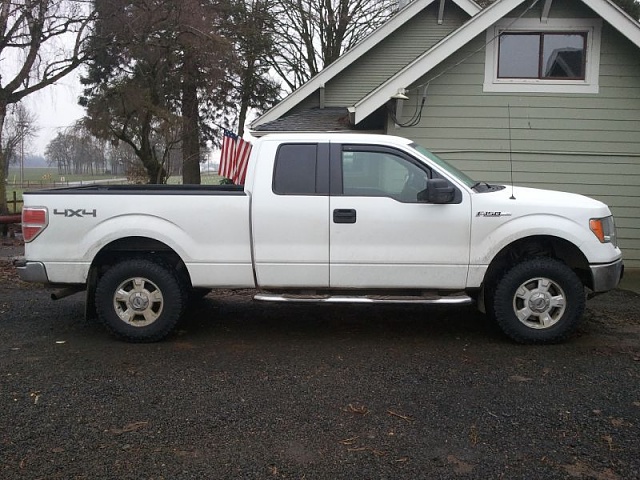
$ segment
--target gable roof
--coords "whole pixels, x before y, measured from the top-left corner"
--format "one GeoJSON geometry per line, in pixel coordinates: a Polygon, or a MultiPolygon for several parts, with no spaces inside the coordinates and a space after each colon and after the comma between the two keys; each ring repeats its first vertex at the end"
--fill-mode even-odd
{"type": "MultiPolygon", "coordinates": [[[[341,56],[335,61],[284,99],[251,123],[250,128],[254,129],[263,124],[276,120],[285,114],[295,106],[319,89],[326,83],[348,67],[395,31],[406,23],[436,0],[414,0],[399,11],[384,24],[373,32],[362,41],[341,56]]],[[[470,16],[476,15],[482,9],[472,0],[451,0],[470,16]]]]}
{"type": "MultiPolygon", "coordinates": [[[[470,41],[485,31],[524,2],[526,0],[499,0],[472,18],[404,68],[354,105],[349,108],[353,123],[358,123],[378,108],[400,89],[405,88],[416,81],[470,41]]],[[[610,0],[580,0],[615,28],[637,46],[640,47],[640,25],[610,0]]]]}

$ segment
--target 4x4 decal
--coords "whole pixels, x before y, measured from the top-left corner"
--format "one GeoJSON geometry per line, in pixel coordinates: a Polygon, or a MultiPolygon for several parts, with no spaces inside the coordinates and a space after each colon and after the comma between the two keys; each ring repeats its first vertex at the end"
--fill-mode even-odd
{"type": "Polygon", "coordinates": [[[95,218],[97,215],[96,209],[91,210],[81,209],[66,209],[62,210],[54,209],[53,214],[55,215],[59,215],[63,216],[67,218],[73,217],[77,217],[82,218],[86,216],[91,216],[95,218]]]}

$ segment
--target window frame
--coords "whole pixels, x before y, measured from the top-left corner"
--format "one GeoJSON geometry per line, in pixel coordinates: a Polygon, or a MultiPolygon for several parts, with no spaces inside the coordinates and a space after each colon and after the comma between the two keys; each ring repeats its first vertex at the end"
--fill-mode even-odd
{"type": "Polygon", "coordinates": [[[332,196],[351,197],[356,198],[360,197],[381,198],[387,198],[402,203],[411,203],[409,204],[424,203],[417,201],[404,201],[389,195],[379,195],[375,194],[369,195],[356,195],[344,193],[344,185],[343,181],[344,177],[342,157],[343,153],[353,152],[366,153],[372,153],[396,156],[424,173],[426,179],[430,179],[434,177],[434,172],[431,168],[405,152],[401,150],[391,147],[374,145],[351,143],[344,143],[335,148],[332,158],[335,162],[335,166],[334,170],[339,174],[339,182],[332,182],[332,196]]]}
{"type": "Polygon", "coordinates": [[[577,19],[548,19],[545,24],[538,19],[528,18],[515,21],[507,18],[497,23],[486,31],[487,44],[485,51],[485,76],[483,88],[483,92],[544,93],[561,93],[594,94],[599,93],[599,75],[602,20],[597,18],[577,19]],[[572,78],[499,78],[498,73],[500,46],[499,38],[502,33],[525,34],[586,34],[585,47],[585,75],[584,79],[572,78]]]}

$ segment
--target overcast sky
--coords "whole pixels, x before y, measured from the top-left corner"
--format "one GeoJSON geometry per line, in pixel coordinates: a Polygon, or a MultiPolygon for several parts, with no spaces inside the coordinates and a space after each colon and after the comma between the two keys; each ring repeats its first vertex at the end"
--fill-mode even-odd
{"type": "Polygon", "coordinates": [[[79,73],[75,72],[68,75],[56,84],[45,88],[28,96],[25,101],[27,107],[35,116],[38,128],[37,137],[29,149],[31,154],[43,155],[47,145],[56,135],[59,131],[71,125],[84,115],[84,109],[78,105],[77,99],[82,90],[79,81],[79,73]]]}

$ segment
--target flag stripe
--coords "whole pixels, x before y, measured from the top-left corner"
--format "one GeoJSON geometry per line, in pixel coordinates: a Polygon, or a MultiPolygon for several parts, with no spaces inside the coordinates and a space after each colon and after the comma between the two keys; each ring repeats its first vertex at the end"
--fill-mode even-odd
{"type": "Polygon", "coordinates": [[[237,137],[231,132],[225,129],[224,131],[219,169],[219,175],[220,175],[226,178],[232,178],[235,167],[234,161],[236,144],[235,140],[237,137]]]}
{"type": "Polygon", "coordinates": [[[252,144],[248,142],[241,138],[239,138],[236,148],[235,162],[236,168],[234,176],[234,183],[241,185],[245,183],[246,176],[249,156],[250,156],[252,144]]]}
{"type": "Polygon", "coordinates": [[[239,137],[232,132],[225,129],[224,131],[220,159],[220,163],[218,171],[219,175],[232,180],[235,184],[240,185],[244,184],[247,171],[248,161],[252,147],[251,143],[239,137]]]}

